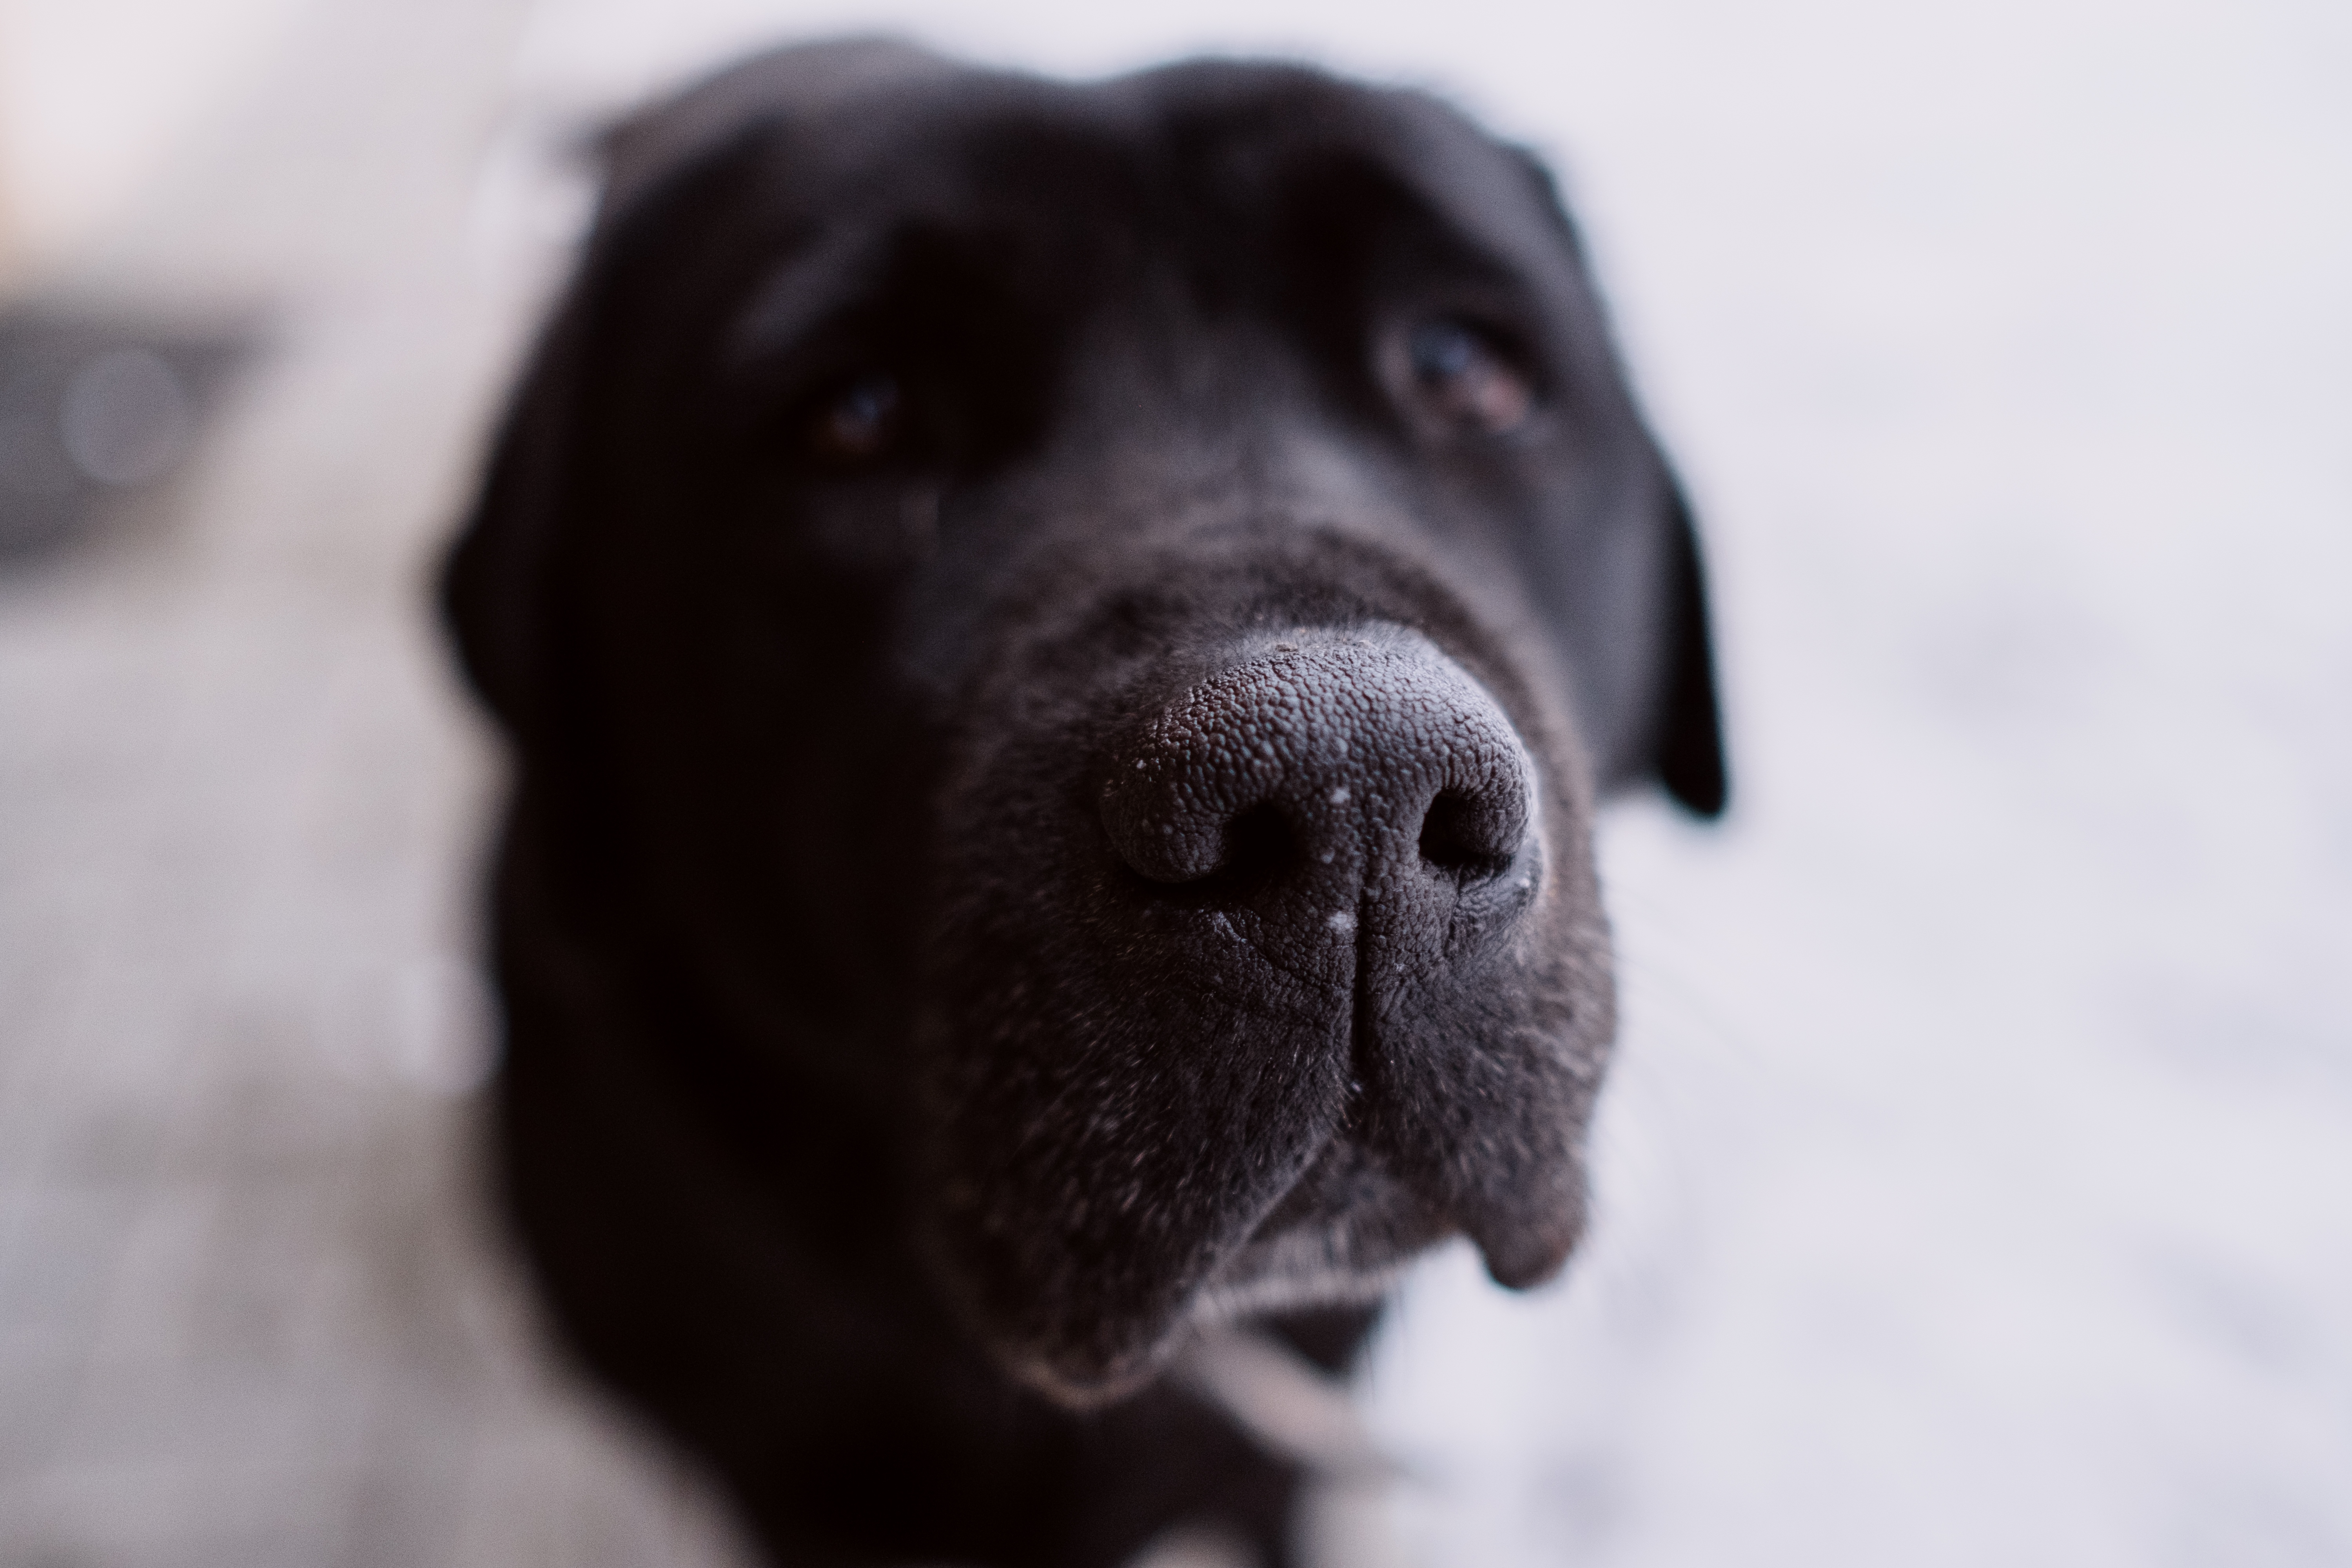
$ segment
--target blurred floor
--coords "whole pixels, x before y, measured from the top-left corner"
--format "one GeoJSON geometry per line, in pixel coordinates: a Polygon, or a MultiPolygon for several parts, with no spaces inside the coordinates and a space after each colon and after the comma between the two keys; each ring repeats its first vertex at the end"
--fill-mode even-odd
{"type": "Polygon", "coordinates": [[[2321,4],[2200,9],[1990,4],[1961,25],[1820,0],[1768,20],[1715,4],[1423,10],[1202,0],[1179,16],[921,0],[888,6],[346,0],[305,10],[275,72],[66,283],[70,298],[215,317],[263,307],[271,342],[191,468],[0,581],[0,1564],[722,1565],[730,1548],[708,1499],[548,1356],[473,1190],[473,1088],[485,1064],[468,879],[496,758],[454,691],[420,593],[577,195],[541,157],[572,116],[733,35],[885,15],[1009,56],[1090,69],[1192,37],[1326,37],[1344,58],[1435,75],[1568,163],[1641,377],[1701,500],[1720,580],[1740,815],[1711,835],[1638,803],[1615,815],[1602,846],[1627,974],[1625,1055],[1600,1129],[1601,1227],[1564,1291],[1507,1302],[1450,1257],[1411,1289],[1367,1383],[1372,1415],[1428,1481],[1385,1504],[1411,1556],[1433,1566],[2019,1563],[2312,1568],[2352,1560],[2352,528],[2351,36],[2321,4]]]}

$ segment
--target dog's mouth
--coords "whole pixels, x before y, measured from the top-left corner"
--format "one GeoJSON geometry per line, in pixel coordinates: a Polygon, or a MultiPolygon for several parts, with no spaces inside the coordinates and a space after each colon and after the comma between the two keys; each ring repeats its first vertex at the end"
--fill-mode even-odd
{"type": "Polygon", "coordinates": [[[1187,1315],[1192,1326],[1206,1328],[1267,1315],[1320,1308],[1370,1304],[1384,1297],[1401,1281],[1413,1259],[1410,1253],[1374,1266],[1350,1255],[1359,1251],[1352,1226],[1342,1220],[1315,1229],[1294,1231],[1268,1243],[1254,1242],[1202,1287],[1187,1315]]]}
{"type": "Polygon", "coordinates": [[[1388,1292],[1425,1249],[1459,1233],[1460,1226],[1390,1173],[1378,1156],[1345,1133],[1336,1136],[1297,1183],[1199,1289],[1188,1316],[1203,1327],[1265,1313],[1371,1302],[1388,1292]]]}

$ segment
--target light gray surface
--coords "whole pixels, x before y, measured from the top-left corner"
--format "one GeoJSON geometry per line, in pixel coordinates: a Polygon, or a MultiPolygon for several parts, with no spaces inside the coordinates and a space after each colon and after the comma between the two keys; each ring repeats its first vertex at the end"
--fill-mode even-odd
{"type": "Polygon", "coordinates": [[[1641,377],[1696,491],[1718,567],[1740,814],[1718,834],[1633,805],[1603,842],[1627,979],[1627,1050],[1601,1128],[1601,1226],[1565,1290],[1510,1302],[1451,1258],[1412,1288],[1368,1383],[1373,1421],[1428,1480],[1386,1500],[1407,1559],[1439,1564],[2326,1564],[2352,1561],[2352,47],[2332,7],[1986,4],[1940,19],[1862,5],[1356,8],[1228,3],[1129,14],[1029,3],[803,8],[556,0],[535,6],[352,3],[315,9],[274,78],[83,274],[91,289],[287,300],[281,343],[196,471],[84,555],[0,588],[0,1563],[719,1563],[727,1548],[705,1500],[548,1363],[467,1184],[467,1078],[479,1068],[465,879],[493,760],[456,701],[415,598],[424,553],[452,509],[571,193],[537,158],[550,128],[748,29],[890,19],[1003,57],[1097,69],[1191,38],[1308,38],[1343,60],[1441,79],[1569,163],[1641,377]]]}

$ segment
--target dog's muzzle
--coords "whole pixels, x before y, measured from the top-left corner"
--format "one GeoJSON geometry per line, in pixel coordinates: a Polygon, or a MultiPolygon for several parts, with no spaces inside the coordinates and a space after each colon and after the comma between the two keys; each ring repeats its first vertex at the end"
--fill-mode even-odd
{"type": "Polygon", "coordinates": [[[952,1298],[1019,1376],[1067,1400],[1090,1401],[1134,1386],[1174,1350],[1185,1325],[1376,1296],[1415,1254],[1454,1234],[1470,1237],[1499,1282],[1526,1287],[1558,1271],[1582,1225],[1580,1139],[1611,1028],[1605,957],[1580,819],[1546,820],[1548,774],[1493,691],[1424,635],[1391,623],[1247,637],[1134,703],[1077,762],[1064,733],[1007,728],[949,797],[950,821],[1023,822],[1026,832],[957,833],[948,874],[971,893],[943,929],[929,1025],[932,1257],[952,1298]],[[1056,768],[1084,768],[1077,801],[1054,786],[1056,768]]]}

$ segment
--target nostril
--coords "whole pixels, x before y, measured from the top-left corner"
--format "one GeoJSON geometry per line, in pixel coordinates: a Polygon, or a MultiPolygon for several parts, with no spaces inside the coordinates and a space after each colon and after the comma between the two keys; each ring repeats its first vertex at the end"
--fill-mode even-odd
{"type": "Polygon", "coordinates": [[[1449,877],[1463,881],[1493,878],[1507,870],[1517,850],[1517,834],[1507,832],[1503,814],[1462,790],[1441,790],[1426,810],[1419,838],[1419,852],[1423,861],[1449,877]]]}
{"type": "Polygon", "coordinates": [[[1534,772],[1510,721],[1467,672],[1425,642],[1400,630],[1391,637],[1325,635],[1235,663],[1194,684],[1113,738],[1100,763],[1098,810],[1107,847],[1132,877],[1131,891],[1188,909],[1244,905],[1269,921],[1310,923],[1317,943],[1327,921],[1370,900],[1441,899],[1507,879],[1528,854],[1535,824],[1534,772]]]}
{"type": "Polygon", "coordinates": [[[1241,812],[1227,825],[1223,840],[1223,852],[1208,881],[1222,890],[1242,891],[1273,880],[1279,876],[1296,857],[1296,838],[1290,825],[1276,805],[1268,801],[1241,812]]]}
{"type": "Polygon", "coordinates": [[[1158,893],[1188,904],[1204,899],[1216,904],[1248,896],[1288,873],[1299,856],[1296,831],[1276,803],[1268,801],[1244,809],[1219,825],[1210,822],[1164,824],[1161,834],[1176,831],[1201,847],[1199,850],[1165,857],[1153,853],[1165,839],[1155,841],[1148,826],[1140,838],[1123,846],[1115,826],[1113,839],[1130,872],[1158,893]]]}

